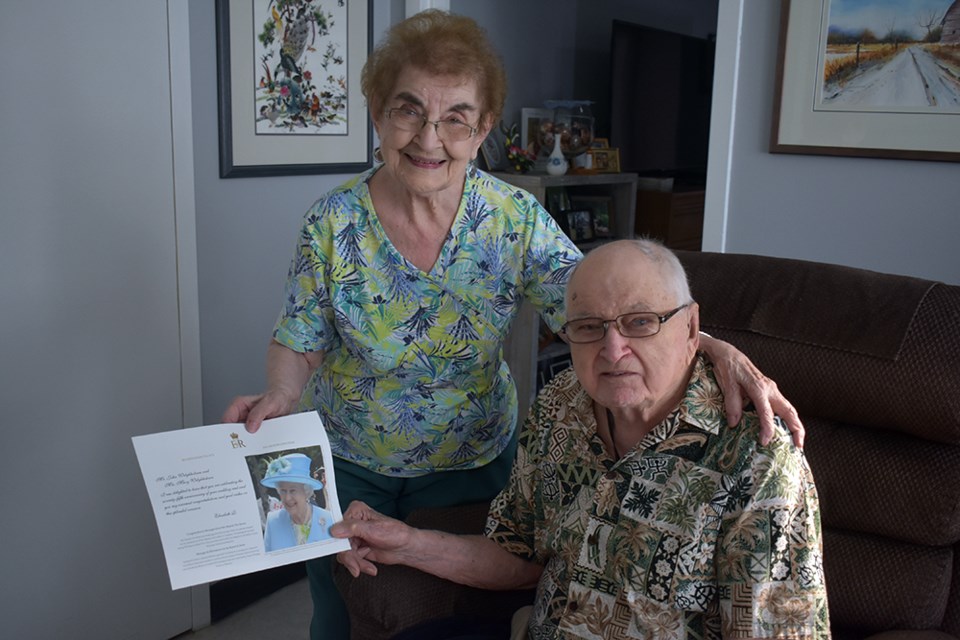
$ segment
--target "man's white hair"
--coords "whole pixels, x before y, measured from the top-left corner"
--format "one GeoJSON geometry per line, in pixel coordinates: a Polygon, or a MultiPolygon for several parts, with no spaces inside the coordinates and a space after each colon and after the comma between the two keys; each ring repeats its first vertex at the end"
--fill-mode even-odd
{"type": "MultiPolygon", "coordinates": [[[[630,243],[642,253],[648,260],[659,268],[664,280],[663,287],[674,294],[677,305],[687,304],[693,301],[686,273],[676,254],[658,240],[650,238],[637,238],[619,241],[630,243]]],[[[571,279],[580,265],[578,264],[571,274],[571,279]]],[[[605,245],[601,245],[592,251],[602,250],[605,245]]],[[[648,277],[651,275],[642,273],[638,277],[648,277]]]]}

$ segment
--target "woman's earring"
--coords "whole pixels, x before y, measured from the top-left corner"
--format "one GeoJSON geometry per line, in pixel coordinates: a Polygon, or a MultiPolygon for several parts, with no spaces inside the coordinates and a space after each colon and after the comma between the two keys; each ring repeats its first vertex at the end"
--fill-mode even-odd
{"type": "Polygon", "coordinates": [[[380,147],[376,147],[373,152],[373,157],[375,161],[379,163],[383,163],[383,158],[382,154],[381,149],[380,147]]]}

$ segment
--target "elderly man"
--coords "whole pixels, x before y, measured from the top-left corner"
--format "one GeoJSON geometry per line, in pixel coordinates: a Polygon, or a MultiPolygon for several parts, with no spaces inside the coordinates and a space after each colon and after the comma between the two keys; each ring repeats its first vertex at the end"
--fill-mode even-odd
{"type": "Polygon", "coordinates": [[[779,431],[767,445],[759,444],[759,419],[747,411],[738,429],[726,429],[722,396],[709,361],[699,352],[699,316],[680,263],[668,249],[647,239],[610,242],[586,256],[568,283],[565,337],[570,344],[573,367],[555,378],[540,394],[522,432],[509,483],[491,505],[485,536],[458,536],[416,529],[380,515],[362,503],[353,503],[332,534],[353,539],[353,549],[339,557],[352,574],[376,574],[376,563],[405,564],[457,582],[490,589],[537,587],[536,602],[528,623],[531,638],[830,638],[828,610],[822,569],[819,504],[813,478],[801,451],[792,446],[787,431],[779,431]]]}

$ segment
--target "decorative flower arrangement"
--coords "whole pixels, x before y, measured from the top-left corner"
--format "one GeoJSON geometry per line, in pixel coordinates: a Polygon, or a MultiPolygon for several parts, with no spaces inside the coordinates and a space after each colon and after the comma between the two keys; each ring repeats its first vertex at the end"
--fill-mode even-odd
{"type": "Polygon", "coordinates": [[[507,158],[512,169],[519,173],[527,173],[534,165],[535,157],[532,153],[522,147],[520,141],[520,136],[516,122],[507,129],[501,120],[500,128],[504,136],[504,144],[507,154],[507,158]]]}
{"type": "Polygon", "coordinates": [[[281,457],[269,462],[266,473],[266,477],[270,477],[289,473],[292,468],[292,465],[290,461],[282,457],[281,457]]]}

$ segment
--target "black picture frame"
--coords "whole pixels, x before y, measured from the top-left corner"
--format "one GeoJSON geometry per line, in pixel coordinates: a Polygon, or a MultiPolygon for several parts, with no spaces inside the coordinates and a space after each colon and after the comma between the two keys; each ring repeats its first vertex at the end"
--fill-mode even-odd
{"type": "Polygon", "coordinates": [[[586,208],[575,208],[563,212],[562,216],[566,221],[566,232],[569,238],[575,242],[584,242],[593,240],[595,236],[594,231],[592,213],[590,209],[586,208]]]}
{"type": "Polygon", "coordinates": [[[592,216],[594,235],[595,239],[611,238],[613,236],[612,221],[612,214],[614,203],[612,196],[604,196],[578,195],[571,198],[571,206],[578,209],[590,209],[592,216]]]}
{"type": "MultiPolygon", "coordinates": [[[[330,30],[343,40],[342,64],[345,68],[345,98],[335,112],[328,112],[332,125],[317,125],[318,118],[312,119],[313,129],[298,112],[284,123],[303,122],[303,127],[294,124],[278,127],[276,132],[262,133],[265,118],[276,124],[262,104],[258,111],[258,91],[281,83],[281,74],[289,90],[294,82],[305,103],[309,98],[301,88],[304,77],[309,84],[312,78],[301,75],[301,83],[296,83],[297,61],[291,66],[286,59],[275,66],[275,59],[256,59],[257,34],[265,25],[254,13],[254,0],[215,0],[216,30],[220,178],[235,178],[344,173],[357,173],[372,167],[373,131],[366,104],[360,90],[360,73],[372,46],[373,0],[348,0],[340,11],[345,11],[346,19],[333,21],[330,30]]],[[[321,9],[338,7],[336,0],[304,0],[305,4],[315,5],[321,9]]],[[[317,93],[313,92],[311,115],[317,113],[317,93]]],[[[309,35],[318,38],[314,28],[309,35]]],[[[316,48],[326,50],[326,44],[316,48]]]]}

